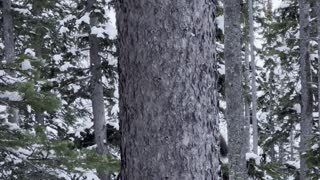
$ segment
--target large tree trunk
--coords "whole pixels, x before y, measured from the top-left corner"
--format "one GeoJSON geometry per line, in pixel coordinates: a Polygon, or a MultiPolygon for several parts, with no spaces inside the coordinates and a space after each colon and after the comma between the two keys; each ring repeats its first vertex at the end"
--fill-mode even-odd
{"type": "Polygon", "coordinates": [[[218,143],[219,139],[216,98],[216,82],[214,28],[214,15],[215,1],[199,0],[182,1],[178,0],[120,0],[117,9],[117,18],[119,38],[120,103],[120,124],[122,136],[121,147],[122,168],[121,173],[122,180],[139,180],[146,179],[150,180],[169,179],[175,180],[208,179],[217,180],[219,162],[218,157],[219,150],[218,143]]]}
{"type": "Polygon", "coordinates": [[[309,144],[310,136],[312,132],[312,102],[311,79],[311,72],[309,54],[309,13],[310,5],[309,0],[299,0],[300,16],[300,56],[301,90],[302,105],[301,118],[301,124],[300,122],[301,130],[300,153],[300,180],[306,179],[307,164],[305,160],[302,156],[308,149],[309,144]]]}
{"type": "Polygon", "coordinates": [[[225,24],[225,50],[224,54],[225,60],[226,77],[225,84],[226,103],[227,107],[226,112],[226,116],[228,127],[228,139],[230,151],[229,156],[229,172],[230,179],[245,179],[246,166],[245,155],[245,150],[242,145],[246,143],[244,132],[244,114],[242,88],[242,76],[241,49],[240,38],[241,40],[240,15],[240,0],[224,0],[225,24]]]}
{"type": "MultiPolygon", "coordinates": [[[[15,47],[13,29],[13,20],[11,8],[11,0],[2,0],[2,4],[3,28],[4,49],[4,57],[5,61],[9,64],[14,62],[15,56],[15,47]]],[[[9,108],[10,116],[9,114],[8,120],[9,122],[19,124],[19,113],[18,109],[14,108],[9,108]]],[[[15,76],[15,72],[10,72],[9,71],[10,75],[15,76]]]]}
{"type": "MultiPolygon", "coordinates": [[[[107,133],[105,115],[104,97],[103,92],[102,72],[101,65],[101,59],[99,55],[100,46],[99,45],[100,40],[98,39],[96,34],[89,33],[90,59],[91,81],[91,95],[93,115],[94,123],[95,143],[98,145],[96,150],[98,154],[103,155],[108,155],[107,138],[107,133]]],[[[93,7],[97,0],[87,0],[86,13],[90,13],[94,10],[93,7]]],[[[101,180],[110,180],[110,174],[106,171],[104,172],[98,172],[98,175],[101,180]]],[[[91,14],[90,17],[90,26],[93,27],[98,25],[98,18],[91,14]]]]}
{"type": "Polygon", "coordinates": [[[254,32],[254,28],[253,9],[253,1],[251,0],[249,0],[249,24],[250,28],[249,32],[250,42],[250,50],[251,64],[252,74],[251,78],[252,96],[252,115],[253,139],[253,152],[256,154],[258,154],[258,125],[256,112],[257,110],[257,99],[256,76],[256,68],[255,57],[254,32]]]}

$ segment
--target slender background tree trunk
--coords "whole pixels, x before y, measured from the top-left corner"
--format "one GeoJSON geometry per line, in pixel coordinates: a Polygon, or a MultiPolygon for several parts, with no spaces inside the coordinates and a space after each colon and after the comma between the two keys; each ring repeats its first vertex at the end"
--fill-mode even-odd
{"type": "Polygon", "coordinates": [[[183,1],[179,0],[150,0],[146,1],[136,0],[120,0],[117,9],[117,18],[119,38],[120,101],[120,124],[122,136],[121,145],[122,168],[121,172],[122,180],[139,180],[146,179],[150,180],[169,179],[175,180],[206,179],[218,180],[218,154],[219,150],[218,143],[219,135],[218,130],[216,85],[215,53],[214,10],[216,1],[198,0],[183,1]]]}
{"type": "MultiPolygon", "coordinates": [[[[105,114],[104,98],[103,89],[102,74],[101,63],[101,59],[99,55],[100,46],[99,45],[100,39],[94,34],[89,34],[90,59],[91,81],[91,95],[93,115],[94,124],[94,128],[95,142],[97,146],[97,153],[101,155],[108,155],[107,138],[107,134],[105,114]]],[[[87,0],[86,12],[90,14],[90,26],[91,28],[98,25],[98,17],[95,17],[93,11],[96,0],[87,0]]],[[[107,180],[111,179],[110,175],[107,171],[101,172],[98,171],[98,175],[101,180],[107,180]]]]}
{"type": "Polygon", "coordinates": [[[312,132],[312,102],[311,79],[311,72],[309,54],[309,14],[310,4],[308,0],[299,0],[300,15],[299,23],[300,21],[300,60],[301,82],[301,98],[302,102],[301,121],[300,125],[301,127],[300,155],[300,180],[304,180],[308,178],[306,176],[307,166],[305,160],[302,156],[308,149],[310,137],[312,132]]]}
{"type": "MultiPolygon", "coordinates": [[[[15,58],[15,45],[14,41],[13,24],[13,20],[11,8],[11,0],[2,0],[2,5],[3,27],[2,25],[3,29],[4,49],[4,57],[5,61],[9,64],[14,62],[15,58]]],[[[19,113],[18,109],[14,108],[9,108],[9,112],[10,114],[8,118],[8,122],[19,124],[19,113]]],[[[15,76],[16,75],[12,72],[8,72],[13,76],[15,76]]]]}
{"type": "Polygon", "coordinates": [[[244,114],[242,88],[242,77],[241,48],[240,41],[241,37],[240,18],[240,0],[224,0],[225,26],[225,52],[224,52],[226,72],[225,86],[226,102],[227,107],[226,112],[226,116],[228,127],[228,140],[230,152],[229,155],[229,175],[230,179],[245,179],[246,166],[245,165],[245,150],[242,145],[246,143],[244,132],[244,114]]]}
{"type": "Polygon", "coordinates": [[[316,1],[316,6],[317,22],[317,32],[318,38],[317,36],[318,40],[317,38],[318,46],[318,73],[317,71],[318,75],[318,128],[320,132],[320,1],[316,1]]]}
{"type": "Polygon", "coordinates": [[[258,131],[257,112],[257,99],[256,76],[256,68],[255,57],[254,32],[254,28],[253,9],[253,0],[249,0],[249,24],[250,28],[249,32],[250,42],[250,50],[251,66],[252,74],[251,78],[252,96],[252,115],[253,139],[253,152],[256,154],[258,154],[258,131]]]}
{"type": "MultiPolygon", "coordinates": [[[[37,25],[35,28],[35,32],[33,44],[33,47],[35,51],[35,54],[36,58],[41,59],[43,58],[43,48],[45,45],[44,37],[46,34],[46,30],[41,24],[40,20],[38,18],[37,21],[37,25]]],[[[39,16],[42,12],[42,10],[41,1],[33,0],[32,3],[32,7],[33,5],[32,11],[34,16],[39,16]]],[[[45,117],[44,112],[36,112],[35,115],[35,119],[39,126],[44,126],[45,122],[45,117]]]]}
{"type": "Polygon", "coordinates": [[[249,47],[248,42],[246,42],[245,47],[245,68],[244,77],[246,90],[244,94],[245,114],[244,123],[245,145],[244,143],[245,152],[250,152],[250,100],[249,95],[250,97],[250,93],[249,72],[250,67],[249,60],[249,47]]]}

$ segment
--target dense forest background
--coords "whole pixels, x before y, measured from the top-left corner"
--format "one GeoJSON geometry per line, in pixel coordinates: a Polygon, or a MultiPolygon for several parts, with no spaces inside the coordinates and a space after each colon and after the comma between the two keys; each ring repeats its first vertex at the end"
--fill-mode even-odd
{"type": "MultiPolygon", "coordinates": [[[[120,171],[120,151],[121,137],[119,121],[119,84],[118,57],[122,55],[118,48],[119,43],[116,24],[116,11],[119,1],[99,0],[12,0],[1,0],[0,79],[0,179],[105,179],[116,179],[120,171]]],[[[220,157],[220,176],[227,180],[228,170],[247,172],[243,177],[247,179],[308,179],[320,179],[320,123],[319,119],[320,79],[319,67],[320,17],[320,3],[312,0],[240,0],[239,5],[239,33],[225,24],[231,22],[233,13],[224,10],[232,0],[218,0],[214,3],[215,11],[215,23],[212,28],[215,37],[214,46],[216,52],[214,64],[217,70],[216,82],[219,131],[229,143],[229,162],[220,157]],[[239,60],[238,65],[241,69],[238,84],[242,91],[228,91],[228,75],[230,68],[228,50],[238,47],[227,43],[231,33],[238,33],[239,43],[239,60]],[[226,108],[229,103],[243,107],[239,116],[233,116],[235,109],[226,108]],[[244,154],[243,159],[233,159],[237,154],[237,148],[244,154]],[[242,129],[243,136],[236,141],[238,129],[242,129]],[[240,120],[227,121],[235,117],[240,120]],[[241,96],[232,96],[238,92],[241,96]],[[233,167],[232,163],[242,168],[233,167]]],[[[135,131],[147,131],[148,125],[142,126],[135,131]]],[[[153,79],[156,83],[162,79],[153,79]]],[[[171,132],[163,130],[169,136],[171,132]]]]}

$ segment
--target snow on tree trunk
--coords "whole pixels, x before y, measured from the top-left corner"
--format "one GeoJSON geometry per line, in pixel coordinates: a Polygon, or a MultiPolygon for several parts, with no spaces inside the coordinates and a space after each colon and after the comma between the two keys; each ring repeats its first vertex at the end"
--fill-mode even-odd
{"type": "Polygon", "coordinates": [[[305,160],[302,156],[308,149],[309,144],[310,136],[312,132],[312,102],[311,79],[311,72],[309,54],[309,14],[310,4],[308,0],[299,0],[299,5],[300,11],[299,15],[300,31],[300,56],[301,90],[302,107],[301,116],[301,120],[300,127],[301,125],[300,158],[300,179],[306,179],[307,164],[305,160]]]}
{"type": "Polygon", "coordinates": [[[120,114],[120,126],[122,135],[121,146],[122,169],[121,180],[140,180],[177,179],[181,180],[200,179],[207,179],[218,180],[218,171],[219,163],[218,156],[219,150],[218,143],[219,135],[218,130],[216,84],[217,77],[214,39],[215,35],[214,14],[215,1],[199,0],[182,1],[178,0],[151,0],[147,1],[132,0],[128,1],[118,1],[117,8],[117,21],[119,37],[120,114]]]}
{"type": "Polygon", "coordinates": [[[251,64],[252,74],[251,78],[252,96],[252,115],[253,139],[253,151],[256,155],[258,152],[258,125],[256,112],[257,110],[257,99],[256,76],[256,70],[255,55],[254,36],[254,29],[253,10],[253,1],[251,0],[249,0],[249,24],[250,28],[249,32],[250,42],[250,50],[251,64]]]}
{"type": "MultiPolygon", "coordinates": [[[[99,44],[99,40],[96,34],[89,33],[90,60],[91,82],[91,95],[93,115],[94,124],[94,128],[95,142],[97,146],[96,152],[101,155],[108,155],[107,138],[107,133],[105,115],[104,97],[103,90],[102,74],[101,63],[101,59],[99,55],[99,51],[100,47],[99,44]]],[[[94,13],[91,13],[97,0],[88,0],[86,7],[86,12],[91,14],[90,17],[90,24],[91,28],[98,25],[98,17],[94,17],[94,13]]],[[[111,178],[109,173],[106,171],[104,172],[98,172],[98,175],[101,180],[108,180],[111,178]]]]}
{"type": "MultiPolygon", "coordinates": [[[[14,62],[15,56],[15,47],[13,29],[13,20],[11,8],[11,0],[3,0],[2,3],[2,7],[3,29],[4,49],[4,58],[8,64],[14,62]]],[[[18,109],[14,108],[9,108],[10,116],[9,114],[8,120],[9,122],[19,124],[19,113],[18,109]]],[[[13,76],[16,75],[12,72],[9,73],[13,76]]]]}
{"type": "Polygon", "coordinates": [[[228,128],[228,142],[230,151],[229,156],[229,173],[230,179],[245,179],[246,165],[244,144],[246,143],[244,132],[244,114],[242,88],[242,78],[241,74],[242,69],[241,58],[241,46],[240,41],[241,37],[240,18],[240,0],[224,0],[225,34],[225,38],[224,42],[225,46],[224,51],[226,75],[225,83],[226,105],[227,105],[226,112],[226,117],[228,128]]]}

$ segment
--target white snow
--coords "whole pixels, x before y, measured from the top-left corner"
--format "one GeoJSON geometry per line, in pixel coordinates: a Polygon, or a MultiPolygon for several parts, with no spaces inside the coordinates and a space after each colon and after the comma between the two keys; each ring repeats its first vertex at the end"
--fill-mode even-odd
{"type": "Polygon", "coordinates": [[[20,13],[24,15],[31,15],[31,12],[27,9],[17,8],[13,8],[12,10],[20,13]]]}
{"type": "Polygon", "coordinates": [[[6,74],[4,70],[0,70],[0,76],[4,76],[6,74]]]}
{"type": "Polygon", "coordinates": [[[108,20],[107,25],[106,23],[106,28],[107,32],[106,32],[109,36],[110,39],[115,39],[117,35],[116,17],[116,13],[114,8],[108,7],[108,9],[105,9],[107,13],[106,13],[108,20]]]}
{"type": "Polygon", "coordinates": [[[85,13],[84,16],[83,15],[80,19],[76,20],[76,25],[78,25],[78,26],[82,23],[90,24],[90,13],[85,13]]]}
{"type": "Polygon", "coordinates": [[[11,101],[21,101],[23,99],[21,95],[17,92],[12,92],[7,91],[3,92],[0,92],[0,98],[9,99],[11,101]]]}
{"type": "Polygon", "coordinates": [[[298,161],[288,161],[285,163],[296,168],[297,169],[301,168],[300,167],[300,162],[298,161]]]}
{"type": "Polygon", "coordinates": [[[21,64],[21,69],[24,70],[28,70],[32,69],[32,66],[29,60],[25,59],[21,64]]]}
{"type": "Polygon", "coordinates": [[[59,33],[62,34],[69,32],[69,29],[67,27],[63,26],[61,26],[59,30],[59,33]]]}
{"type": "Polygon", "coordinates": [[[317,150],[319,148],[319,144],[315,144],[310,148],[313,150],[317,150]]]}
{"type": "Polygon", "coordinates": [[[34,50],[33,50],[29,48],[27,48],[24,53],[24,54],[29,55],[33,57],[35,57],[35,53],[34,50]]]}
{"type": "Polygon", "coordinates": [[[216,19],[217,24],[218,28],[222,30],[223,34],[224,32],[224,17],[222,14],[220,17],[219,15],[216,19]]]}
{"type": "Polygon", "coordinates": [[[273,0],[272,2],[273,8],[272,6],[273,11],[279,8],[282,2],[282,0],[273,0]]]}
{"type": "Polygon", "coordinates": [[[104,29],[100,27],[93,26],[91,29],[91,34],[95,35],[99,38],[105,38],[104,32],[105,33],[106,32],[105,29],[104,29]]]}
{"type": "Polygon", "coordinates": [[[301,113],[301,105],[299,104],[295,104],[293,108],[294,108],[294,111],[295,109],[297,113],[301,113]]]}
{"type": "Polygon", "coordinates": [[[247,154],[246,152],[246,159],[247,161],[251,159],[254,159],[256,164],[259,165],[260,165],[261,157],[258,155],[252,152],[248,152],[247,154]]]}
{"type": "Polygon", "coordinates": [[[63,58],[61,54],[57,54],[53,56],[53,60],[54,60],[56,64],[59,64],[61,60],[62,62],[63,58]]]}
{"type": "Polygon", "coordinates": [[[71,67],[73,66],[69,63],[71,62],[67,62],[61,66],[60,65],[60,69],[59,67],[60,71],[63,71],[61,72],[66,71],[67,71],[69,67],[71,67]]]}

